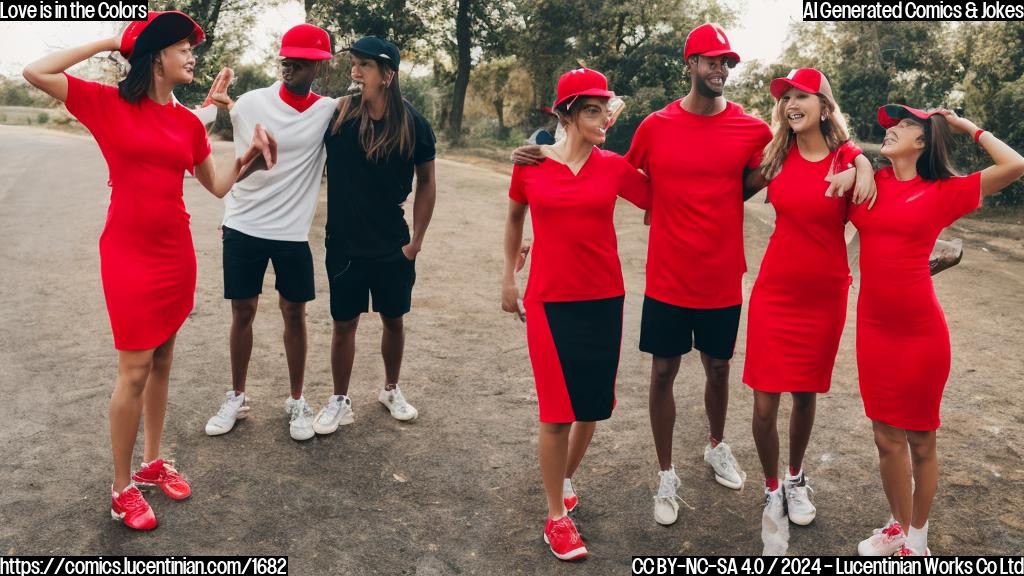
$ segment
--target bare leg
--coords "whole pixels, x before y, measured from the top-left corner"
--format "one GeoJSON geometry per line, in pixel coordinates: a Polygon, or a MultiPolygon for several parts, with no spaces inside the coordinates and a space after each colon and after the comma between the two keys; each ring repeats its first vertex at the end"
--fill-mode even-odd
{"type": "Polygon", "coordinates": [[[359,321],[359,315],[353,319],[346,321],[334,321],[331,349],[331,362],[334,390],[334,395],[347,395],[354,361],[356,333],[359,321]]]}
{"type": "Polygon", "coordinates": [[[304,374],[307,351],[307,334],[304,302],[293,302],[279,296],[279,305],[282,313],[284,324],[283,338],[290,379],[290,391],[292,399],[298,400],[302,396],[304,381],[304,374]]]}
{"type": "Polygon", "coordinates": [[[728,406],[730,361],[711,357],[701,352],[701,359],[706,375],[705,398],[705,407],[709,425],[709,432],[711,437],[718,441],[724,439],[724,430],[728,406]]]}
{"type": "Polygon", "coordinates": [[[893,516],[906,530],[912,514],[912,502],[911,466],[906,431],[873,420],[874,436],[880,459],[880,470],[883,487],[893,516]]]}
{"type": "Polygon", "coordinates": [[[781,394],[765,392],[754,390],[754,411],[752,425],[753,435],[765,478],[778,478],[779,442],[777,420],[781,394]]]}
{"type": "Polygon", "coordinates": [[[252,328],[258,305],[258,296],[247,299],[238,299],[232,300],[232,322],[230,330],[230,349],[233,390],[239,394],[244,393],[247,374],[253,346],[253,333],[252,328]]]}
{"type": "Polygon", "coordinates": [[[132,455],[143,407],[143,396],[153,359],[154,350],[142,351],[118,351],[118,373],[110,404],[109,418],[114,471],[113,489],[119,493],[131,483],[132,455]]]}
{"type": "Polygon", "coordinates": [[[907,431],[906,435],[909,442],[913,467],[914,488],[913,497],[912,527],[923,528],[928,519],[933,501],[937,490],[938,472],[938,463],[936,449],[936,431],[925,432],[907,431]]]}
{"type": "Polygon", "coordinates": [[[792,393],[793,407],[790,420],[790,434],[789,465],[795,470],[800,471],[812,431],[815,418],[817,393],[792,393]]]}
{"type": "Polygon", "coordinates": [[[540,425],[538,448],[540,466],[548,509],[548,518],[555,519],[564,516],[565,512],[562,490],[563,480],[565,476],[569,436],[571,424],[567,423],[542,423],[540,425]]]}
{"type": "Polygon", "coordinates": [[[143,396],[144,462],[149,463],[160,457],[160,447],[165,418],[168,395],[170,370],[172,365],[175,336],[171,336],[168,340],[153,352],[152,365],[145,388],[143,396]]]}
{"type": "Polygon", "coordinates": [[[572,478],[579,466],[588,448],[596,428],[596,422],[578,422],[573,423],[569,437],[568,452],[568,458],[566,468],[565,478],[572,478]]]}
{"type": "Polygon", "coordinates": [[[669,357],[662,357],[654,356],[652,360],[651,382],[649,397],[649,411],[652,431],[659,463],[660,470],[669,470],[672,465],[672,446],[674,425],[676,416],[676,409],[673,391],[673,384],[679,368],[681,356],[669,357]]]}
{"type": "Polygon", "coordinates": [[[383,327],[381,346],[381,351],[385,367],[385,374],[386,378],[385,389],[392,389],[399,381],[404,349],[404,326],[402,317],[391,318],[381,315],[383,327]]]}

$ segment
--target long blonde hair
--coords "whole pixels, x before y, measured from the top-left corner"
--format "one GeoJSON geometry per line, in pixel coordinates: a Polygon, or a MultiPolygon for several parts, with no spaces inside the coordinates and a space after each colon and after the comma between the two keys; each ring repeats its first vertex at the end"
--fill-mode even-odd
{"type": "MultiPolygon", "coordinates": [[[[773,138],[766,148],[760,169],[765,179],[770,180],[778,176],[791,147],[795,142],[796,136],[786,120],[781,97],[774,108],[772,122],[773,138]]],[[[826,117],[819,125],[829,151],[835,151],[850,139],[849,132],[846,122],[838,103],[821,93],[817,93],[826,117]]]]}
{"type": "Polygon", "coordinates": [[[358,140],[366,155],[367,160],[377,162],[388,158],[394,151],[409,159],[413,157],[415,142],[415,129],[412,116],[407,109],[401,94],[397,70],[385,90],[385,110],[383,118],[383,130],[378,133],[375,129],[373,120],[370,115],[369,106],[362,98],[362,94],[350,95],[339,98],[338,107],[338,115],[331,128],[331,135],[336,135],[342,124],[351,119],[358,118],[358,140]]]}

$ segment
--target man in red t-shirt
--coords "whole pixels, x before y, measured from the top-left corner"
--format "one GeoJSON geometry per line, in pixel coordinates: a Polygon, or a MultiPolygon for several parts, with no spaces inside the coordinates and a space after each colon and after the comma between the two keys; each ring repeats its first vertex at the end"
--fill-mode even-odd
{"type": "Polygon", "coordinates": [[[722,92],[730,70],[739,60],[720,26],[706,23],[689,33],[683,54],[691,81],[690,93],[647,117],[637,129],[626,159],[649,175],[653,192],[648,253],[647,280],[641,327],[640,349],[653,355],[649,405],[652,429],[660,466],[660,485],[655,500],[655,520],[661,524],[674,524],[677,514],[676,491],[680,483],[672,465],[672,440],[675,418],[673,384],[682,356],[695,347],[699,350],[706,375],[705,407],[709,423],[709,442],[704,450],[704,459],[713,468],[717,482],[738,491],[746,478],[723,438],[727,410],[730,360],[734,351],[742,302],[742,277],[746,269],[743,247],[743,202],[748,196],[743,189],[744,174],[759,167],[763,150],[773,136],[766,122],[744,113],[742,107],[725,99],[722,92]]]}
{"type": "MultiPolygon", "coordinates": [[[[640,350],[653,354],[650,395],[650,418],[661,472],[654,513],[657,522],[664,525],[675,523],[678,511],[677,492],[680,482],[672,464],[672,437],[675,419],[673,385],[682,355],[697,347],[706,373],[705,407],[709,422],[709,442],[703,453],[721,485],[740,490],[746,478],[723,439],[728,402],[729,368],[736,341],[742,300],[742,277],[746,269],[743,247],[743,202],[757,191],[743,189],[744,176],[759,166],[764,148],[772,138],[770,127],[721,95],[729,72],[739,60],[720,25],[708,23],[689,32],[683,54],[692,85],[688,94],[647,117],[637,129],[626,159],[649,176],[652,189],[651,227],[648,252],[647,281],[641,329],[640,350]]],[[[519,163],[535,163],[543,159],[538,147],[517,148],[514,158],[519,163]]]]}

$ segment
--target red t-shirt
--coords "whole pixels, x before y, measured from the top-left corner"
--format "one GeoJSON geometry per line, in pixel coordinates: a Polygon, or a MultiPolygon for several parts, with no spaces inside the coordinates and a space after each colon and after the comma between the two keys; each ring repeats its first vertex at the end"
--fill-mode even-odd
{"type": "Polygon", "coordinates": [[[685,111],[678,100],[645,118],[637,130],[626,159],[649,176],[652,189],[651,225],[648,252],[646,296],[672,305],[691,308],[720,308],[742,304],[741,283],[746,266],[743,248],[743,177],[745,168],[756,169],[773,134],[766,123],[745,113],[740,105],[728,101],[725,111],[712,116],[698,115],[685,111]]]}
{"type": "Polygon", "coordinates": [[[566,165],[549,159],[536,166],[515,165],[508,195],[513,201],[529,205],[534,236],[531,266],[524,299],[532,302],[593,300],[624,295],[624,289],[613,219],[617,197],[621,196],[639,207],[646,209],[650,207],[650,191],[647,178],[618,155],[595,147],[578,174],[574,175],[566,165]]]}

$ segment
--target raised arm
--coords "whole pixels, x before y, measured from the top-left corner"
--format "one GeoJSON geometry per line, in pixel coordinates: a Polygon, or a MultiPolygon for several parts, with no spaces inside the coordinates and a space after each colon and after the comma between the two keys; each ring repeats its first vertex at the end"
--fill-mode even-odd
{"type": "Polygon", "coordinates": [[[58,51],[47,55],[26,65],[23,71],[24,78],[31,84],[61,102],[65,102],[68,94],[68,82],[64,74],[65,70],[102,52],[120,49],[121,33],[113,37],[58,51]]]}
{"type": "Polygon", "coordinates": [[[416,191],[413,208],[413,233],[410,243],[401,248],[407,259],[413,260],[421,249],[426,230],[431,220],[436,198],[435,162],[432,160],[416,165],[416,191]]]}
{"type": "Polygon", "coordinates": [[[515,274],[522,249],[523,231],[528,205],[510,199],[506,222],[504,244],[504,268],[502,284],[502,294],[501,305],[503,311],[516,314],[520,320],[525,320],[520,311],[518,302],[519,294],[515,279],[515,274]]]}
{"type": "MultiPolygon", "coordinates": [[[[981,196],[989,196],[997,194],[1024,175],[1024,157],[1008,145],[994,136],[991,132],[984,131],[977,141],[993,160],[994,164],[981,171],[981,196]]],[[[959,134],[975,135],[980,129],[975,123],[948,110],[940,111],[945,117],[952,131],[959,134]]]]}

